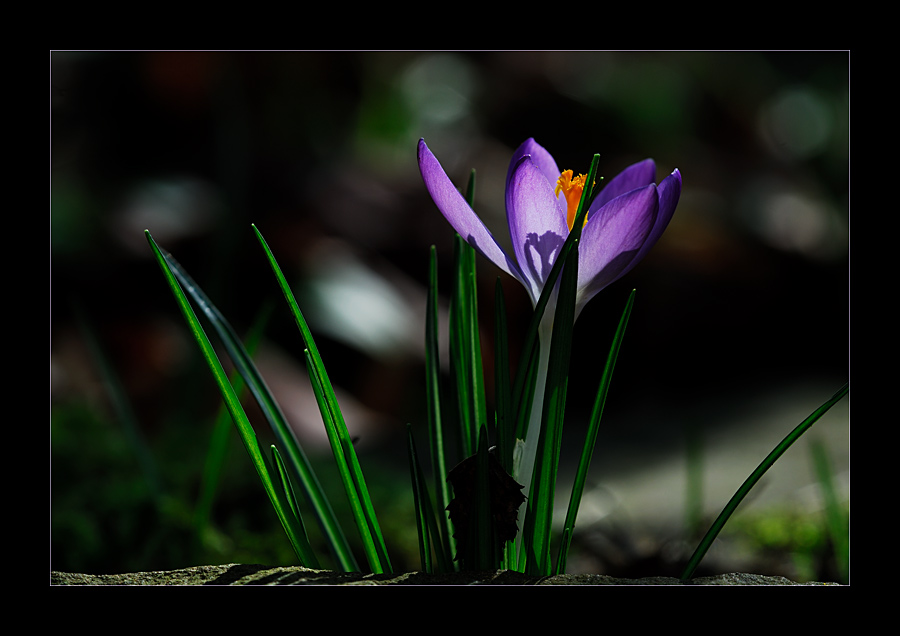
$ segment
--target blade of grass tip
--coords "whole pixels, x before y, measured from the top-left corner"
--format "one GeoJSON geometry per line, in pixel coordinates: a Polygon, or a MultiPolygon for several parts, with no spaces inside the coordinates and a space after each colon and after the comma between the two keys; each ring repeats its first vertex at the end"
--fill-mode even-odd
{"type": "Polygon", "coordinates": [[[579,463],[577,469],[563,530],[563,539],[561,543],[556,568],[556,575],[565,573],[568,553],[584,488],[592,457],[610,383],[634,301],[636,291],[631,291],[613,339],[598,389],[579,463]]]}
{"type": "Polygon", "coordinates": [[[302,532],[280,489],[276,487],[272,471],[259,445],[254,431],[212,347],[166,259],[148,231],[144,232],[166,280],[188,325],[198,344],[236,426],[245,447],[276,513],[299,559],[304,566],[311,567],[305,559],[301,536],[302,532]]]}
{"type": "Polygon", "coordinates": [[[426,357],[426,397],[427,401],[429,444],[435,483],[435,490],[439,511],[439,521],[441,544],[448,554],[452,554],[452,531],[446,509],[450,502],[450,495],[447,480],[448,471],[443,429],[440,356],[439,351],[437,257],[435,246],[431,246],[429,256],[429,282],[426,312],[426,335],[425,339],[426,357]]]}
{"type": "Polygon", "coordinates": [[[306,348],[306,360],[311,382],[317,397],[325,426],[348,499],[352,502],[358,502],[359,506],[353,509],[354,518],[374,573],[391,572],[391,567],[382,535],[357,457],[338,402],[311,333],[279,265],[262,235],[254,224],[253,228],[299,329],[306,348]]]}
{"type": "Polygon", "coordinates": [[[476,173],[475,169],[471,169],[470,176],[467,182],[466,195],[465,197],[468,205],[474,209],[474,201],[476,178],[476,173]]]}
{"type": "Polygon", "coordinates": [[[275,445],[271,445],[272,462],[276,467],[282,488],[287,501],[299,527],[302,531],[298,537],[301,541],[300,546],[304,552],[304,560],[313,564],[309,567],[316,569],[320,568],[318,561],[309,543],[308,537],[305,526],[302,519],[290,478],[280,454],[275,445]]]}
{"type": "Polygon", "coordinates": [[[714,522],[694,552],[680,578],[684,580],[690,579],[702,559],[727,521],[744,498],[763,475],[791,445],[833,406],[849,392],[849,385],[845,383],[843,387],[788,434],[760,464],[740,487],[714,522]]]}
{"type": "Polygon", "coordinates": [[[359,567],[327,497],[308,459],[299,444],[281,409],[258,370],[249,352],[226,319],[201,289],[171,255],[165,254],[166,262],[175,276],[202,310],[220,337],[235,367],[244,380],[282,448],[287,455],[290,469],[311,507],[337,565],[345,571],[359,571],[359,567]]]}
{"type": "Polygon", "coordinates": [[[833,548],[835,559],[841,582],[845,584],[849,583],[849,520],[839,504],[837,492],[834,482],[833,473],[826,449],[821,440],[815,440],[811,446],[811,450],[815,472],[822,491],[827,528],[833,548]]]}

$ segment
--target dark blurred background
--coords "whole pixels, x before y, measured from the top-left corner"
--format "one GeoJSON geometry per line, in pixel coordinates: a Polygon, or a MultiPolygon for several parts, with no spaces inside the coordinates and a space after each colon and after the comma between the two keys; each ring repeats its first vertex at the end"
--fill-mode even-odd
{"type": "MultiPolygon", "coordinates": [[[[257,224],[294,287],[339,394],[397,569],[419,568],[405,453],[405,423],[412,422],[424,445],[424,299],[429,245],[437,245],[442,288],[449,289],[454,235],[421,183],[415,159],[416,141],[422,136],[460,188],[473,167],[477,173],[476,208],[503,246],[509,245],[502,191],[511,152],[530,136],[552,152],[561,168],[585,173],[595,152],[607,179],[646,156],[656,159],[659,180],[677,166],[685,180],[681,201],[667,233],[641,265],[592,300],[578,320],[565,447],[576,454],[613,332],[629,291],[638,288],[636,303],[608,400],[570,570],[645,576],[681,568],[699,536],[748,474],[784,435],[849,379],[849,54],[839,52],[52,52],[51,62],[51,568],[102,574],[234,562],[292,564],[296,561],[236,434],[208,527],[195,532],[194,508],[219,398],[143,235],[146,229],[183,264],[241,334],[268,308],[273,309],[256,359],[301,440],[342,507],[343,497],[330,475],[327,443],[304,373],[301,342],[249,225],[257,224]]],[[[849,407],[845,399],[770,471],[707,559],[710,567],[798,577],[842,577],[827,531],[810,443],[824,449],[844,509],[849,506],[849,407]]],[[[498,269],[479,259],[480,305],[489,399],[492,395],[493,297],[498,269]]],[[[530,306],[524,290],[504,275],[514,362],[530,306]]],[[[257,417],[257,433],[265,443],[271,436],[257,417]]]]}

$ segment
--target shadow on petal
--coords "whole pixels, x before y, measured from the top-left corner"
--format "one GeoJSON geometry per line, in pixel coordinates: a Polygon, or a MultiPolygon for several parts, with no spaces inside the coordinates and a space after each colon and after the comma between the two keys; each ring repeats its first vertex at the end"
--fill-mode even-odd
{"type": "Polygon", "coordinates": [[[525,240],[524,251],[528,276],[531,280],[539,281],[539,285],[543,287],[554,263],[560,252],[566,238],[552,231],[548,231],[539,236],[535,233],[528,233],[525,240]]]}

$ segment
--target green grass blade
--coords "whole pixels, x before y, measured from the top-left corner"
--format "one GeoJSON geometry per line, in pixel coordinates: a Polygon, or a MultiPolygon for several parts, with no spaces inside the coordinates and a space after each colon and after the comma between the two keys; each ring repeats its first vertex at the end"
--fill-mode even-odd
{"type": "Polygon", "coordinates": [[[305,549],[309,554],[313,554],[312,548],[309,544],[308,538],[294,491],[287,470],[279,452],[275,445],[271,445],[272,462],[276,467],[285,498],[290,506],[291,511],[294,515],[300,528],[302,529],[301,539],[303,540],[305,549]]]}
{"type": "Polygon", "coordinates": [[[420,554],[423,570],[430,573],[435,572],[450,572],[454,570],[450,546],[445,537],[439,523],[429,495],[421,466],[419,462],[411,425],[407,425],[408,435],[408,450],[417,522],[417,530],[419,534],[419,544],[420,554]],[[431,557],[433,545],[434,558],[431,557]]]}
{"type": "Polygon", "coordinates": [[[427,506],[424,501],[427,497],[424,481],[418,461],[413,438],[411,425],[407,424],[408,440],[408,455],[416,519],[417,536],[421,567],[423,572],[434,573],[432,558],[432,548],[427,517],[427,506]]]}
{"type": "Polygon", "coordinates": [[[296,539],[299,543],[299,548],[304,556],[304,561],[310,563],[309,567],[316,569],[321,567],[310,545],[291,482],[283,461],[275,445],[271,445],[272,462],[275,466],[282,491],[299,530],[296,539]]]}
{"type": "Polygon", "coordinates": [[[575,478],[564,525],[563,535],[556,567],[556,575],[565,573],[568,553],[584,488],[594,449],[610,382],[633,305],[636,291],[632,289],[614,336],[601,379],[575,478]]]}
{"type": "Polygon", "coordinates": [[[578,271],[577,241],[563,272],[550,347],[550,356],[545,393],[541,435],[538,441],[535,469],[528,502],[523,545],[527,553],[526,573],[537,575],[550,575],[550,543],[555,490],[561,445],[569,366],[572,346],[578,271]]]}
{"type": "MultiPolygon", "coordinates": [[[[223,403],[215,420],[206,457],[201,475],[201,482],[194,514],[194,522],[197,538],[201,541],[208,525],[222,471],[225,464],[231,432],[231,417],[223,403]]],[[[249,355],[253,355],[260,341],[265,325],[268,321],[272,307],[271,302],[262,311],[247,336],[244,345],[249,355]]],[[[230,381],[237,395],[241,397],[245,387],[244,379],[236,369],[231,375],[230,381]]]]}
{"type": "Polygon", "coordinates": [[[475,260],[476,256],[474,249],[466,243],[464,253],[467,258],[465,273],[467,280],[465,287],[468,298],[466,305],[468,309],[467,326],[468,332],[467,337],[469,376],[472,383],[471,394],[473,400],[472,409],[476,434],[487,423],[485,391],[478,316],[477,309],[477,293],[475,260]]]}
{"type": "Polygon", "coordinates": [[[537,379],[536,371],[538,364],[540,349],[539,330],[545,311],[553,292],[553,288],[564,263],[568,259],[573,244],[566,241],[548,277],[547,282],[535,307],[523,343],[522,351],[513,386],[511,412],[516,423],[516,439],[524,439],[530,418],[529,411],[531,407],[537,379]]]}
{"type": "MultiPolygon", "coordinates": [[[[476,389],[477,375],[473,373],[473,326],[470,321],[473,312],[470,303],[473,295],[469,290],[469,285],[474,283],[469,274],[470,248],[457,234],[455,238],[454,261],[455,275],[450,310],[450,346],[451,368],[457,400],[460,451],[463,458],[474,455],[477,443],[477,421],[478,423],[476,389]]],[[[477,322],[474,328],[477,343],[477,322]]]]}
{"type": "MultiPolygon", "coordinates": [[[[524,439],[527,426],[530,420],[531,410],[533,406],[538,372],[540,353],[540,340],[530,343],[531,352],[527,363],[524,359],[520,360],[516,375],[515,388],[511,400],[509,412],[514,419],[514,445],[520,440],[524,439]]],[[[525,348],[529,348],[527,342],[525,348]]]]}
{"type": "Polygon", "coordinates": [[[260,448],[254,431],[225,373],[188,300],[170,268],[166,259],[147,230],[146,236],[160,267],[184,317],[201,350],[204,359],[207,363],[240,435],[241,439],[260,478],[279,519],[301,563],[308,567],[315,567],[315,555],[306,554],[303,544],[303,532],[284,497],[280,488],[276,486],[272,472],[265,457],[260,448]]]}
{"type": "Polygon", "coordinates": [[[747,494],[763,475],[791,445],[833,406],[849,392],[849,385],[845,384],[842,388],[808,417],[783,439],[767,457],[759,465],[737,491],[714,522],[694,552],[681,576],[682,580],[690,579],[702,559],[727,521],[747,494]]]}
{"type": "Polygon", "coordinates": [[[440,530],[441,545],[452,555],[453,546],[452,529],[446,509],[450,502],[450,496],[447,479],[448,465],[444,440],[442,408],[441,375],[439,348],[438,302],[437,258],[436,248],[432,245],[429,255],[429,282],[426,312],[426,335],[425,339],[426,359],[426,393],[428,416],[428,437],[434,477],[436,498],[438,503],[438,522],[440,530]]]}
{"type": "MultiPolygon", "coordinates": [[[[455,382],[454,387],[457,397],[460,427],[459,433],[462,457],[469,457],[476,451],[480,427],[486,422],[485,394],[479,330],[478,326],[475,251],[457,233],[454,246],[454,283],[450,314],[451,373],[455,382]]],[[[466,198],[470,206],[474,206],[475,173],[473,169],[467,187],[466,198]]]]}
{"type": "Polygon", "coordinates": [[[339,474],[349,501],[351,510],[363,543],[363,548],[370,566],[374,573],[390,572],[389,565],[385,568],[386,551],[380,538],[380,532],[377,528],[377,521],[373,525],[374,511],[368,498],[360,468],[355,459],[355,454],[349,434],[342,435],[337,418],[324,387],[324,381],[317,368],[309,350],[305,350],[306,362],[313,389],[327,433],[339,474]]]}
{"type": "Polygon", "coordinates": [[[306,360],[312,386],[316,396],[335,459],[363,545],[370,566],[375,573],[391,572],[391,567],[382,535],[357,457],[338,402],[311,333],[280,267],[259,230],[253,226],[255,232],[301,333],[306,349],[306,360]]]}
{"type": "Polygon", "coordinates": [[[495,354],[494,358],[495,374],[495,389],[497,444],[497,456],[500,463],[506,472],[511,474],[513,469],[513,453],[515,442],[515,423],[511,414],[511,396],[509,366],[506,309],[501,280],[498,276],[495,291],[495,354]]]}
{"type": "Polygon", "coordinates": [[[467,185],[465,198],[469,206],[474,209],[474,200],[476,180],[476,173],[475,169],[471,169],[470,176],[467,185]]]}
{"type": "Polygon", "coordinates": [[[468,391],[469,384],[466,378],[465,371],[466,366],[464,357],[465,347],[463,343],[465,329],[463,320],[466,313],[461,306],[465,298],[461,290],[459,270],[460,256],[462,241],[457,234],[454,245],[454,276],[449,309],[449,342],[451,389],[452,394],[456,396],[454,403],[457,440],[460,456],[464,458],[473,454],[470,431],[472,426],[471,421],[471,414],[468,406],[470,402],[468,391]]]}
{"type": "Polygon", "coordinates": [[[171,255],[165,254],[166,262],[175,276],[201,309],[217,332],[237,370],[243,378],[289,460],[288,465],[311,507],[337,565],[345,571],[359,571],[359,567],[327,497],[309,461],[295,437],[281,409],[258,370],[246,348],[232,327],[201,289],[171,255]]]}

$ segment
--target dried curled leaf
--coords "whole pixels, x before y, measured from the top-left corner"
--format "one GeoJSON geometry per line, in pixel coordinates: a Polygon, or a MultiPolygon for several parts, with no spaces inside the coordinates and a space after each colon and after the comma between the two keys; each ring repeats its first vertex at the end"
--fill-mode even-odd
{"type": "MultiPolygon", "coordinates": [[[[517,518],[519,508],[526,498],[521,491],[524,487],[516,482],[504,469],[495,456],[493,447],[488,456],[488,482],[487,487],[490,499],[491,532],[495,535],[500,545],[515,538],[518,531],[517,518]]],[[[458,552],[455,560],[466,559],[465,543],[468,536],[470,520],[474,515],[474,507],[476,502],[477,474],[477,456],[473,455],[465,459],[451,470],[448,477],[455,496],[446,507],[455,530],[453,537],[457,539],[458,552]]]]}

